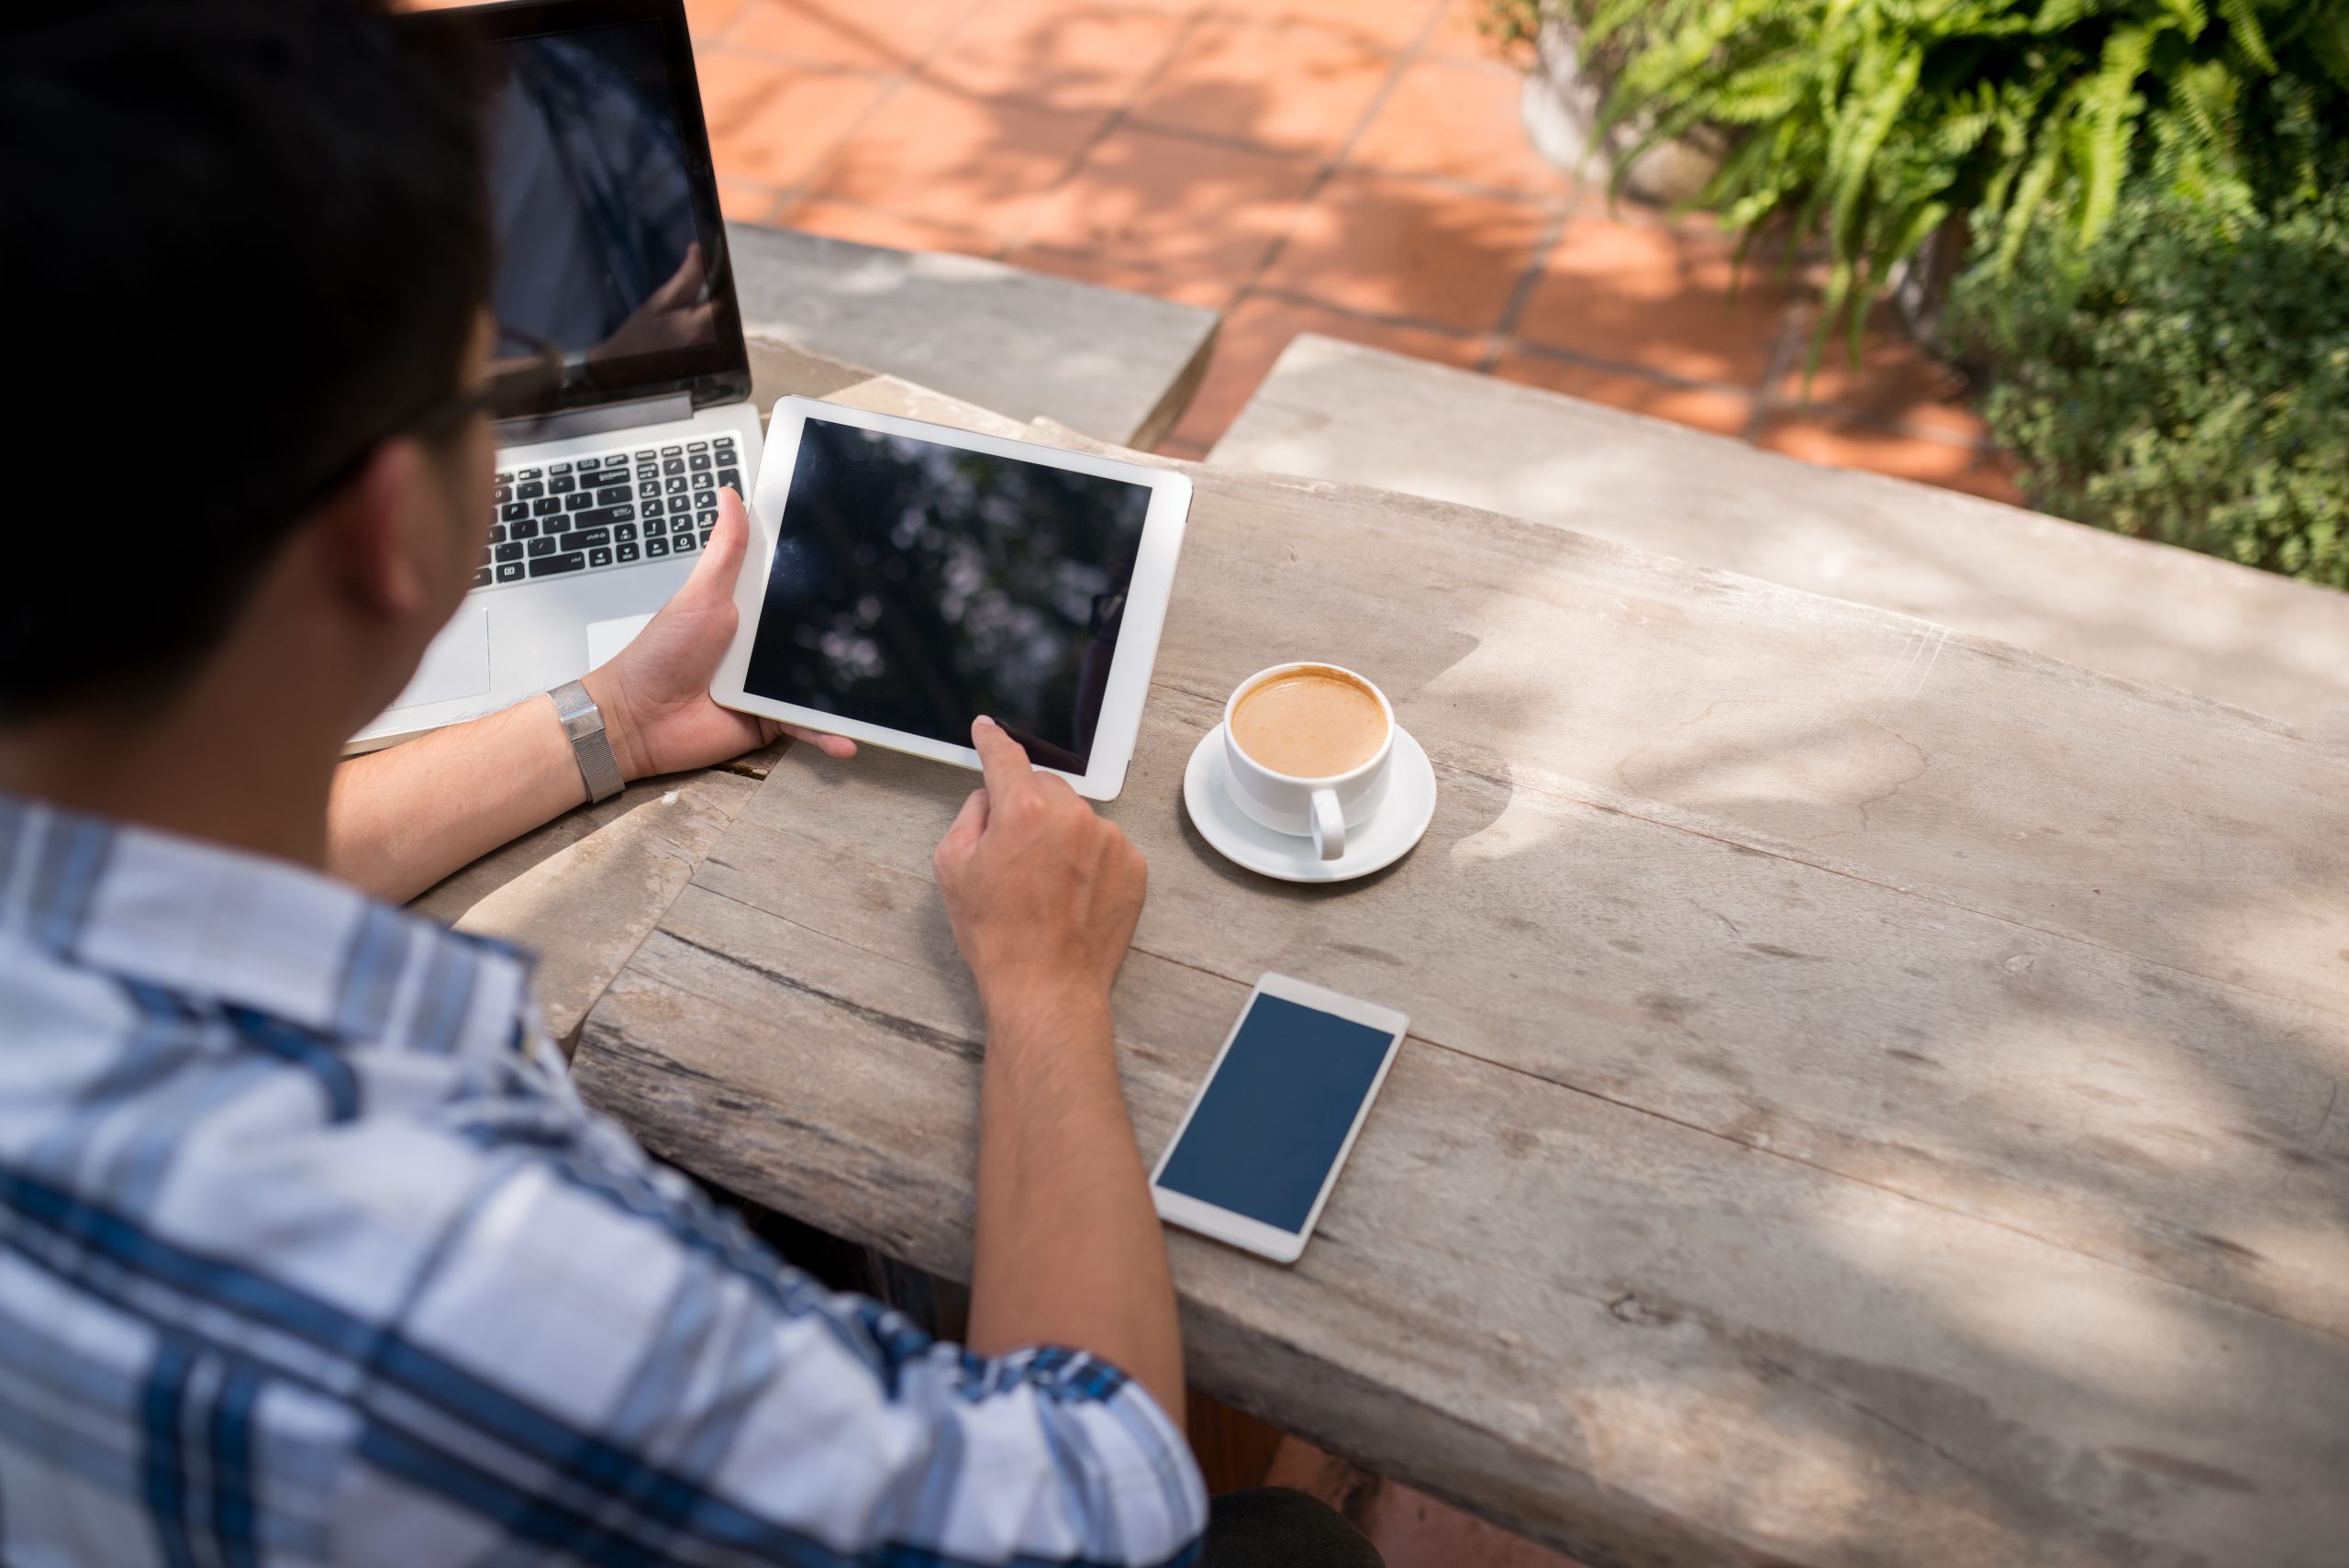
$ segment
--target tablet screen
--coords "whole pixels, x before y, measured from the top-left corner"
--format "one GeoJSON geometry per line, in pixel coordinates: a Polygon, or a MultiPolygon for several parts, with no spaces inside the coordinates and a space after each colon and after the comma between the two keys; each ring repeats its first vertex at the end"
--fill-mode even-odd
{"type": "Polygon", "coordinates": [[[1086,771],[1152,493],[1147,486],[807,417],[743,684],[750,694],[963,746],[974,718],[986,713],[1024,744],[1034,762],[1080,775],[1086,771]]]}

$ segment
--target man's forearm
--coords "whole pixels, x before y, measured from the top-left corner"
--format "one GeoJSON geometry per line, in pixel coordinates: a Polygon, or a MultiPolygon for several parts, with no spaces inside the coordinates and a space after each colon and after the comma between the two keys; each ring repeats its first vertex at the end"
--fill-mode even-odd
{"type": "Polygon", "coordinates": [[[1100,1356],[1141,1382],[1178,1428],[1183,1420],[1184,1393],[1179,1328],[1163,1239],[1119,1084],[1107,998],[1005,1008],[990,1018],[984,1083],[970,1349],[985,1355],[1039,1343],[1063,1345],[1100,1356]]]}
{"type": "Polygon", "coordinates": [[[338,767],[327,816],[328,872],[391,903],[405,902],[461,867],[585,801],[584,781],[550,698],[540,695],[502,712],[440,730],[388,750],[351,760],[338,767]]]}

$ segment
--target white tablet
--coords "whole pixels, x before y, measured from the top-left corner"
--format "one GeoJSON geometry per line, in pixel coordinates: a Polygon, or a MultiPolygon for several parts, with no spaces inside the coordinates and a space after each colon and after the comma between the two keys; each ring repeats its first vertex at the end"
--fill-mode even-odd
{"type": "Polygon", "coordinates": [[[718,704],[976,770],[980,761],[967,741],[973,719],[985,713],[1025,746],[1032,762],[1065,775],[1082,796],[1106,801],[1119,795],[1133,751],[1192,492],[1188,478],[1174,472],[791,396],[774,406],[751,513],[752,540],[736,592],[740,624],[711,684],[718,704]]]}

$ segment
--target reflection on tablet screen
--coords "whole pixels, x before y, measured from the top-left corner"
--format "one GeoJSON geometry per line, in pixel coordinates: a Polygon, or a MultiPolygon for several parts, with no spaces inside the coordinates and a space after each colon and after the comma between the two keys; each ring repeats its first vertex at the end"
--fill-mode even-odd
{"type": "Polygon", "coordinates": [[[1074,773],[1085,773],[1152,491],[1145,486],[809,417],[805,422],[744,687],[758,695],[957,744],[967,744],[972,719],[985,712],[1026,745],[1033,762],[1074,773]]]}

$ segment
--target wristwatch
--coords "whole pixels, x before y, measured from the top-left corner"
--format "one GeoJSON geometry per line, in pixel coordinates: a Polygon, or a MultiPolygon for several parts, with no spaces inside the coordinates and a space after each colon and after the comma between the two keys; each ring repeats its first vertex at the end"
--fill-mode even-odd
{"type": "Polygon", "coordinates": [[[598,803],[620,793],[625,783],[608,740],[601,712],[581,681],[573,680],[551,689],[549,693],[572,747],[588,794],[588,804],[598,803]]]}

